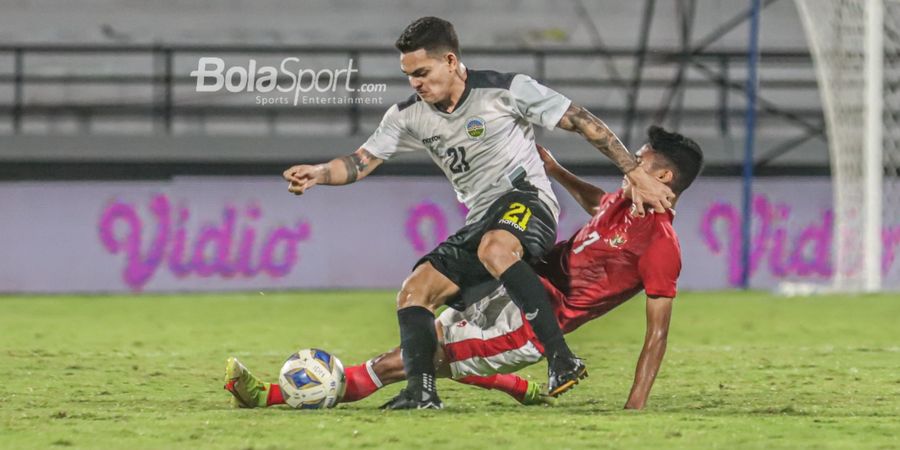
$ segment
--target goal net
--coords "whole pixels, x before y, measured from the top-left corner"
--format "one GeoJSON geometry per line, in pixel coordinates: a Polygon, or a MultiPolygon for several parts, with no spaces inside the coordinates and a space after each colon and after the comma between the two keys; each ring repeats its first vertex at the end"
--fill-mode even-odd
{"type": "Polygon", "coordinates": [[[795,0],[814,62],[825,116],[830,157],[834,203],[834,221],[832,245],[832,289],[844,292],[871,292],[900,287],[900,0],[795,0]]]}

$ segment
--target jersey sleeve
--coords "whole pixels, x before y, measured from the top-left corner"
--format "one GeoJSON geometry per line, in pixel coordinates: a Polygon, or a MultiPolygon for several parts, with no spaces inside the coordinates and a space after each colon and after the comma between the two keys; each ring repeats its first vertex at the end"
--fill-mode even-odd
{"type": "Polygon", "coordinates": [[[403,122],[402,114],[397,105],[394,105],[388,109],[378,127],[362,146],[374,156],[381,159],[386,160],[391,158],[396,153],[408,152],[418,150],[420,146],[414,136],[413,137],[403,122]]]}
{"type": "Polygon", "coordinates": [[[510,87],[510,93],[514,97],[517,108],[525,119],[534,124],[539,125],[549,130],[554,129],[570,105],[571,100],[550,88],[543,85],[527,75],[519,74],[513,78],[510,87]]]}
{"type": "Polygon", "coordinates": [[[675,298],[677,291],[677,282],[681,269],[681,253],[677,239],[672,235],[657,236],[638,261],[638,269],[647,295],[653,297],[664,297],[675,298]]]}

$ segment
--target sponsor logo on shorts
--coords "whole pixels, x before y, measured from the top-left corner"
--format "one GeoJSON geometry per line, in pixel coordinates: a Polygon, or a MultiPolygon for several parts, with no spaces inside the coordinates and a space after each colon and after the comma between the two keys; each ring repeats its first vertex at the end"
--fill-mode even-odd
{"type": "Polygon", "coordinates": [[[528,313],[526,311],[525,316],[525,317],[528,321],[532,321],[533,320],[538,316],[539,310],[538,311],[537,309],[532,312],[528,313]]]}
{"type": "Polygon", "coordinates": [[[486,124],[485,120],[479,117],[471,117],[466,120],[466,131],[469,137],[473,139],[477,139],[481,138],[485,135],[486,129],[486,124]]]}
{"type": "Polygon", "coordinates": [[[501,219],[498,223],[511,226],[516,229],[520,231],[525,231],[525,227],[521,226],[518,222],[512,220],[506,219],[501,219]]]}

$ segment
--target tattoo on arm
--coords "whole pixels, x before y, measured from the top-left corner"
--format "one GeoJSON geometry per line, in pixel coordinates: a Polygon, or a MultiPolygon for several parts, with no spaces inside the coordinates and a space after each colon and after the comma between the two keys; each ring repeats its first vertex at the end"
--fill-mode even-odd
{"type": "Polygon", "coordinates": [[[322,184],[329,185],[332,183],[332,175],[330,166],[328,164],[324,164],[322,165],[323,171],[322,175],[323,179],[323,180],[322,184]]]}
{"type": "Polygon", "coordinates": [[[637,167],[636,161],[614,133],[610,130],[606,124],[583,107],[572,104],[563,116],[558,125],[562,129],[579,133],[613,162],[623,173],[627,173],[637,167]]]}
{"type": "Polygon", "coordinates": [[[358,177],[359,170],[357,167],[357,156],[353,154],[339,158],[344,164],[346,169],[347,177],[346,183],[352,183],[356,181],[358,177]]]}
{"type": "Polygon", "coordinates": [[[352,154],[339,158],[344,164],[346,169],[347,175],[346,183],[352,183],[358,180],[360,173],[365,171],[369,166],[374,157],[373,155],[364,149],[360,149],[352,154]]]}

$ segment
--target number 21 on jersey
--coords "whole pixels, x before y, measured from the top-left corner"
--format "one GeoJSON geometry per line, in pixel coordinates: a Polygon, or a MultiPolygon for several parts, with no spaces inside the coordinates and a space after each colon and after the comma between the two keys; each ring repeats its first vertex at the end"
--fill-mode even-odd
{"type": "Polygon", "coordinates": [[[452,173],[457,174],[467,172],[470,168],[468,161],[466,159],[466,149],[462,146],[457,147],[452,147],[447,150],[447,155],[450,159],[449,165],[452,173]]]}

